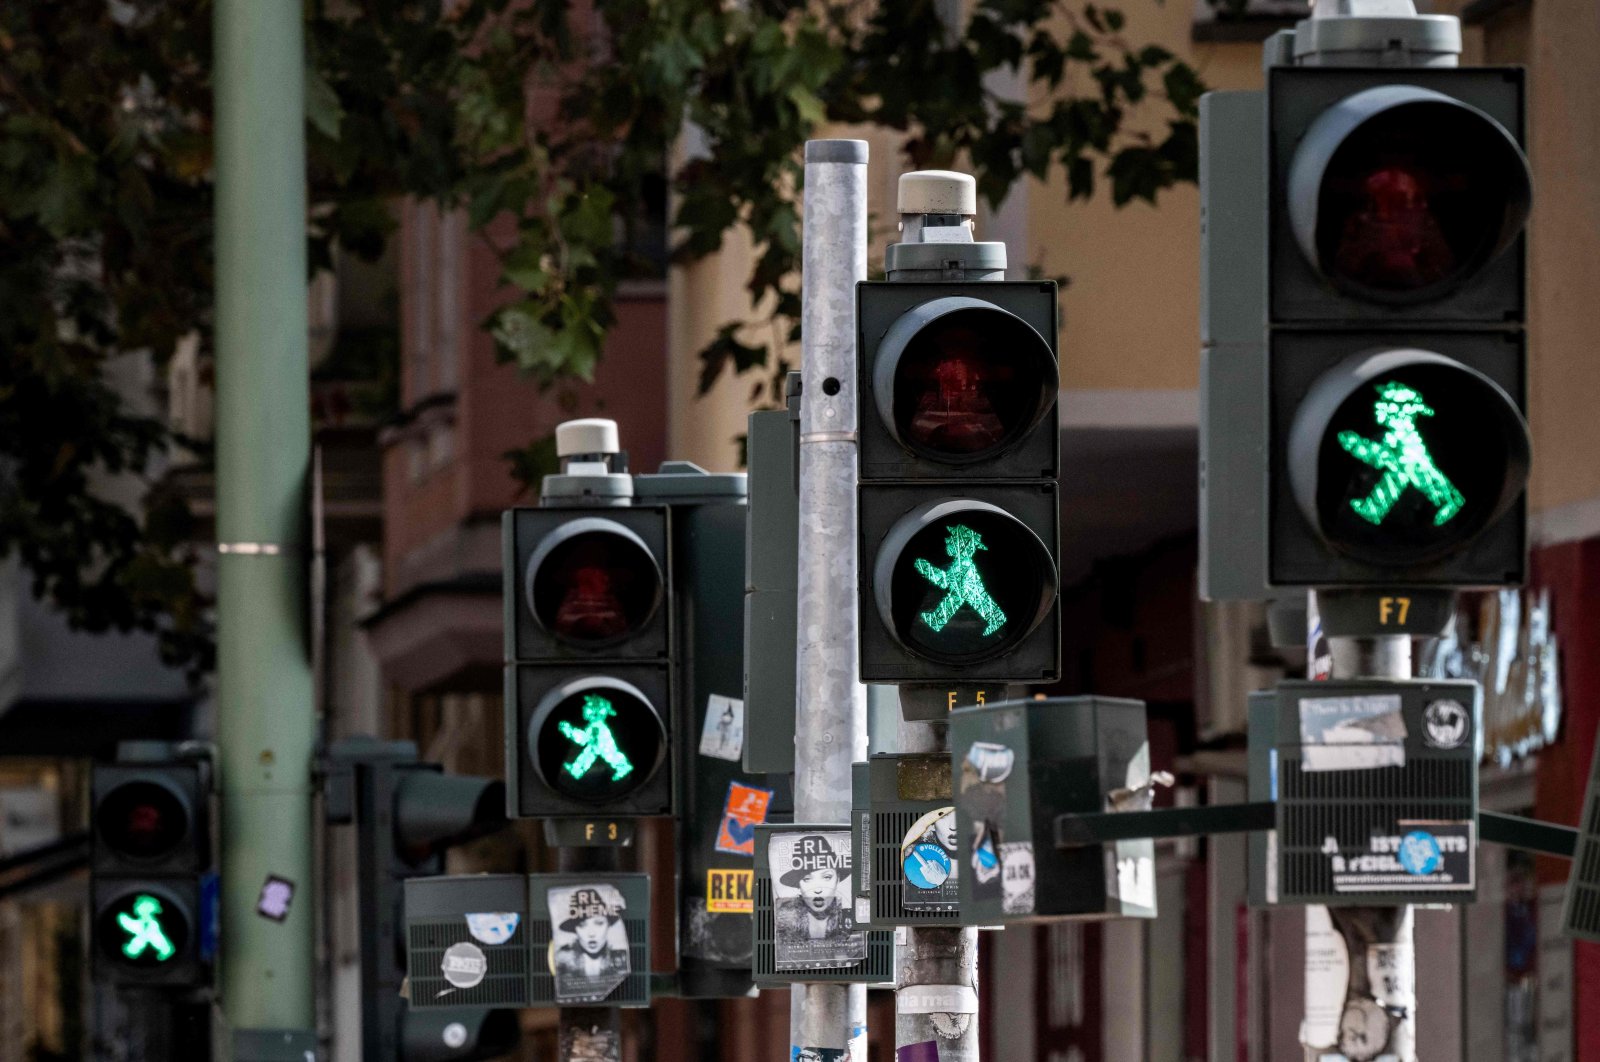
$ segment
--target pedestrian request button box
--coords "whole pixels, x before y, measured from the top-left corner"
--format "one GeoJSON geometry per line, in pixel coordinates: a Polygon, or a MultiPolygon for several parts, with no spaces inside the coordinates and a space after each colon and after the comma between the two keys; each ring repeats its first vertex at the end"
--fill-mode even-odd
{"type": "Polygon", "coordinates": [[[854,892],[858,921],[880,928],[900,926],[959,926],[960,922],[956,819],[948,754],[881,754],[853,765],[853,823],[854,865],[861,870],[855,875],[854,892]]]}
{"type": "Polygon", "coordinates": [[[1476,682],[1444,680],[1291,681],[1282,682],[1273,694],[1252,697],[1249,735],[1251,800],[1276,802],[1276,830],[1251,844],[1252,900],[1271,904],[1382,905],[1422,902],[1461,903],[1475,900],[1481,693],[1476,682]]]}
{"type": "Polygon", "coordinates": [[[528,913],[528,878],[521,874],[466,875],[411,878],[404,882],[405,930],[411,1008],[479,1006],[486,1007],[517,1007],[530,1005],[530,955],[528,913]]]}
{"type": "Polygon", "coordinates": [[[785,984],[799,981],[883,984],[893,980],[893,935],[885,930],[874,930],[856,918],[852,832],[849,825],[768,824],[755,826],[754,952],[753,972],[756,983],[785,984]]]}
{"type": "Polygon", "coordinates": [[[958,709],[950,714],[950,738],[956,814],[959,903],[963,923],[974,925],[1156,915],[1153,841],[1146,839],[1075,848],[1056,848],[1055,819],[1061,814],[1134,810],[1148,806],[1151,774],[1144,702],[1090,696],[1004,702],[983,708],[958,709]]]}

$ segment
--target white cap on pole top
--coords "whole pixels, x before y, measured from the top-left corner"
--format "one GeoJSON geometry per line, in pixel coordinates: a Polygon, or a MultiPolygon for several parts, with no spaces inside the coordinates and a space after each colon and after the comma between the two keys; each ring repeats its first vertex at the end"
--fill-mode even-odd
{"type": "Polygon", "coordinates": [[[947,170],[921,170],[901,174],[898,186],[898,214],[953,214],[971,216],[977,214],[976,181],[971,175],[947,170]]]}
{"type": "Polygon", "coordinates": [[[585,418],[566,421],[556,426],[555,433],[557,456],[563,458],[577,455],[596,454],[615,454],[620,452],[618,428],[615,420],[604,418],[585,418]]]}

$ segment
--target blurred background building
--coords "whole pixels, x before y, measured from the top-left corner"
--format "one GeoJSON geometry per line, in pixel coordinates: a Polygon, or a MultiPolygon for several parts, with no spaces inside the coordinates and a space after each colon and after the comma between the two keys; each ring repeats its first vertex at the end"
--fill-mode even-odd
{"type": "MultiPolygon", "coordinates": [[[[328,739],[359,733],[409,739],[454,771],[498,775],[502,760],[499,512],[535,500],[507,457],[574,415],[615,417],[635,471],[652,471],[668,456],[719,471],[737,468],[752,380],[727,376],[697,397],[698,351],[724,322],[747,316],[748,239],[686,268],[668,265],[665,197],[644,204],[658,276],[627,288],[593,386],[546,393],[498,359],[480,324],[496,304],[497,261],[459,216],[399,203],[400,237],[377,265],[345,261],[313,284],[311,383],[325,549],[318,601],[319,706],[328,739]]],[[[1245,693],[1303,667],[1303,654],[1270,647],[1260,607],[1202,605],[1195,600],[1199,198],[1192,185],[1116,210],[1105,194],[1069,204],[1062,176],[1024,183],[978,222],[982,238],[1008,242],[1013,275],[1063,275],[1061,424],[1066,675],[1058,692],[1131,696],[1149,701],[1155,765],[1180,777],[1164,800],[1227,802],[1243,799],[1245,693]]],[[[1575,824],[1600,712],[1600,542],[1600,376],[1591,369],[1600,275],[1593,239],[1600,230],[1600,6],[1589,0],[1439,0],[1467,25],[1467,62],[1528,65],[1531,157],[1538,187],[1530,237],[1533,583],[1523,592],[1464,599],[1454,641],[1431,651],[1439,667],[1485,681],[1489,731],[1484,805],[1575,824]]],[[[1158,920],[1016,929],[982,938],[985,1057],[1046,1062],[1255,1062],[1299,1056],[1303,951],[1301,913],[1247,908],[1242,838],[1162,845],[1158,920]]],[[[129,1033],[113,1024],[89,1030],[84,876],[45,873],[13,856],[81,836],[86,758],[107,753],[117,737],[209,734],[206,696],[160,664],[149,639],[76,633],[36,602],[14,566],[0,572],[0,1062],[81,1057],[79,1044],[129,1033]]],[[[1600,998],[1600,949],[1556,934],[1565,864],[1483,847],[1478,905],[1418,915],[1419,1037],[1432,1060],[1600,1059],[1600,1014],[1573,1001],[1600,998]]],[[[1260,86],[1260,39],[1307,12],[1294,0],[1251,0],[1237,16],[1219,18],[1203,0],[1124,4],[1129,38],[1160,44],[1190,61],[1214,89],[1260,86]]],[[[774,992],[757,999],[695,1004],[669,1000],[631,1019],[630,1059],[746,1061],[787,1051],[788,999],[774,992]]],[[[349,839],[328,833],[324,960],[333,989],[322,997],[333,1059],[359,1059],[354,883],[349,839]]],[[[123,393],[166,402],[175,428],[195,440],[210,435],[209,366],[180,349],[164,382],[128,365],[123,393]]],[[[453,869],[531,870],[542,856],[536,831],[520,828],[452,854],[453,869]]],[[[872,214],[882,229],[870,261],[880,265],[902,162],[894,138],[872,132],[872,214]]],[[[174,452],[167,480],[206,515],[211,471],[191,453],[174,452]]],[[[526,1012],[526,1060],[550,1057],[554,1012],[526,1012]]],[[[892,1059],[892,1002],[873,1002],[873,1060],[892,1059]]],[[[670,833],[656,829],[640,846],[645,865],[670,875],[670,833]]],[[[671,955],[670,929],[654,952],[671,955]]]]}

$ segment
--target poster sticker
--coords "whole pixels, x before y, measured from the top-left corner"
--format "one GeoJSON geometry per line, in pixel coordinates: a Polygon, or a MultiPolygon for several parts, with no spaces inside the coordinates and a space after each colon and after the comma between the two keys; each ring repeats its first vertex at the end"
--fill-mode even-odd
{"type": "Polygon", "coordinates": [[[958,902],[957,850],[957,829],[954,807],[944,807],[928,812],[917,819],[902,840],[901,857],[904,879],[902,902],[907,908],[955,910],[958,902]]]}
{"type": "Polygon", "coordinates": [[[281,923],[286,920],[296,887],[294,883],[288,879],[275,875],[268,875],[261,888],[256,907],[257,913],[262,917],[281,923]]]}
{"type": "Polygon", "coordinates": [[[1471,821],[1431,822],[1401,820],[1394,834],[1376,834],[1369,839],[1367,850],[1352,854],[1340,848],[1335,838],[1327,838],[1321,851],[1329,860],[1335,892],[1385,891],[1430,891],[1474,888],[1475,852],[1475,823],[1471,821]]]}
{"type": "Polygon", "coordinates": [[[552,928],[551,966],[555,979],[555,999],[560,1005],[603,1001],[631,974],[631,956],[626,928],[622,918],[626,907],[619,891],[608,882],[549,887],[546,895],[552,928]]]}
{"type": "Polygon", "coordinates": [[[974,774],[978,781],[986,783],[1001,783],[1008,778],[1013,769],[1015,761],[1015,752],[1010,747],[1001,744],[978,741],[971,744],[965,759],[965,764],[974,774]]]}
{"type": "Polygon", "coordinates": [[[998,827],[990,821],[980,819],[974,822],[970,861],[973,874],[972,892],[974,899],[982,901],[998,899],[1001,895],[1000,872],[1000,848],[998,827]]]}
{"type": "Polygon", "coordinates": [[[1321,771],[1367,769],[1405,765],[1404,741],[1407,731],[1401,712],[1402,698],[1397,694],[1343,697],[1303,697],[1298,702],[1303,771],[1321,771]]]}
{"type": "Polygon", "coordinates": [[[733,781],[729,786],[722,817],[714,847],[719,853],[754,856],[755,826],[766,822],[769,807],[774,791],[733,781]]]}
{"type": "Polygon", "coordinates": [[[707,707],[698,752],[704,756],[738,762],[743,754],[745,713],[743,700],[713,694],[708,697],[707,707]]]}
{"type": "Polygon", "coordinates": [[[858,929],[851,909],[849,881],[851,870],[849,830],[830,831],[772,836],[768,848],[769,869],[773,883],[775,916],[775,966],[777,970],[825,969],[855,965],[867,957],[866,930],[858,929]]]}
{"type": "Polygon", "coordinates": [[[513,912],[501,912],[497,913],[470,913],[465,915],[469,932],[473,938],[485,944],[492,945],[504,944],[512,938],[520,922],[520,914],[513,912]]]}
{"type": "Polygon", "coordinates": [[[1034,913],[1036,903],[1036,891],[1035,856],[1031,841],[1005,842],[999,846],[1002,877],[1002,913],[1009,915],[1025,915],[1034,913]]]}
{"type": "Polygon", "coordinates": [[[730,869],[714,868],[707,871],[707,910],[714,914],[753,914],[753,869],[730,869]]]}
{"type": "Polygon", "coordinates": [[[846,1062],[849,1056],[846,1048],[832,1048],[791,1046],[791,1062],[846,1062]]]}

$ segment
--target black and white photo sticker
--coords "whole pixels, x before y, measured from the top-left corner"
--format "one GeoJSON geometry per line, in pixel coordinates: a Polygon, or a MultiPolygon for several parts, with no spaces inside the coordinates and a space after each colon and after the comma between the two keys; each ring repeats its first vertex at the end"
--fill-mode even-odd
{"type": "Polygon", "coordinates": [[[562,1005],[604,1001],[623,983],[631,973],[631,952],[624,919],[625,903],[615,886],[605,883],[551,886],[546,895],[552,930],[550,965],[555,981],[555,1001],[562,1005]]]}
{"type": "Polygon", "coordinates": [[[848,829],[773,835],[768,846],[768,860],[773,887],[775,930],[775,967],[778,971],[848,967],[867,958],[867,931],[857,928],[853,917],[849,881],[851,873],[851,839],[848,829]]]}

